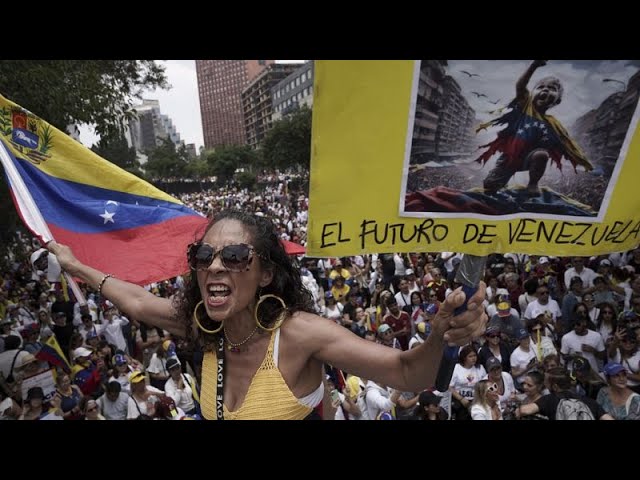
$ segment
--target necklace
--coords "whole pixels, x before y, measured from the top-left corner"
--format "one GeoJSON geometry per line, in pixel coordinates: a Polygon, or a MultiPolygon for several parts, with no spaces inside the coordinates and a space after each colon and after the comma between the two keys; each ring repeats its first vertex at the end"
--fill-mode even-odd
{"type": "Polygon", "coordinates": [[[257,324],[256,326],[252,332],[243,340],[238,343],[235,343],[230,340],[227,334],[226,329],[227,328],[223,328],[223,330],[225,338],[229,345],[228,344],[228,349],[233,352],[237,353],[240,352],[240,347],[251,339],[256,332],[258,328],[257,324]]]}

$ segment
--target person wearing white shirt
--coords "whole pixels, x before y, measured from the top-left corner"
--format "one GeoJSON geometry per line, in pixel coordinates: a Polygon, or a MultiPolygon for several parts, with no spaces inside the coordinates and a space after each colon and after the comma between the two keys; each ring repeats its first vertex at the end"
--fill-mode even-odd
{"type": "Polygon", "coordinates": [[[383,412],[390,412],[395,405],[392,401],[390,392],[386,387],[381,386],[370,380],[368,380],[366,388],[366,403],[368,412],[371,419],[377,419],[378,415],[383,412]]]}
{"type": "MultiPolygon", "coordinates": [[[[165,393],[173,399],[177,407],[181,409],[188,415],[193,415],[197,413],[196,403],[194,395],[195,381],[189,374],[182,372],[179,360],[175,357],[170,357],[167,361],[166,365],[169,372],[170,376],[165,385],[165,393]]],[[[196,389],[195,395],[198,394],[196,389]]]]}
{"type": "Polygon", "coordinates": [[[127,420],[136,419],[142,415],[146,415],[153,416],[153,406],[156,400],[152,397],[164,395],[164,392],[151,386],[145,386],[145,376],[142,372],[134,371],[130,376],[131,394],[128,400],[127,411],[127,420]]]}
{"type": "Polygon", "coordinates": [[[571,279],[575,276],[579,276],[583,281],[583,285],[585,289],[591,288],[593,285],[593,281],[596,275],[596,274],[593,270],[589,268],[584,266],[585,261],[583,257],[573,257],[572,262],[572,267],[565,271],[564,278],[565,285],[567,288],[570,284],[571,279]]]}
{"type": "Polygon", "coordinates": [[[122,327],[128,324],[129,320],[125,316],[120,316],[116,313],[116,309],[112,306],[104,315],[105,319],[104,328],[102,333],[108,343],[115,345],[121,351],[128,352],[128,347],[122,331],[122,327]]]}
{"type": "Polygon", "coordinates": [[[487,373],[482,380],[486,380],[497,385],[498,388],[497,392],[500,409],[502,412],[514,395],[518,393],[512,377],[509,373],[502,371],[502,364],[500,360],[495,357],[489,357],[485,365],[487,373]]]}
{"type": "Polygon", "coordinates": [[[587,329],[588,321],[586,317],[576,317],[574,330],[567,333],[562,337],[561,344],[561,353],[565,360],[567,367],[570,368],[569,363],[574,355],[580,355],[588,360],[594,372],[598,372],[598,365],[597,358],[601,359],[604,363],[606,359],[606,352],[604,342],[601,335],[597,332],[587,329]]]}
{"type": "Polygon", "coordinates": [[[537,299],[527,305],[525,312],[523,316],[525,320],[535,319],[534,312],[543,312],[547,314],[553,327],[557,324],[558,320],[562,318],[562,312],[558,303],[556,300],[550,298],[549,288],[545,285],[539,285],[536,293],[537,299]]]}
{"type": "Polygon", "coordinates": [[[87,335],[89,332],[93,332],[96,336],[100,336],[104,329],[104,324],[94,324],[93,320],[90,314],[84,313],[81,316],[81,326],[77,329],[86,343],[87,335]]]}
{"type": "Polygon", "coordinates": [[[107,420],[125,420],[127,417],[127,411],[129,398],[129,394],[122,392],[120,384],[115,381],[107,383],[106,392],[96,400],[100,412],[105,418],[107,420]]]}
{"type": "Polygon", "coordinates": [[[535,351],[531,348],[530,335],[526,329],[522,328],[516,333],[516,338],[519,342],[519,346],[513,351],[510,358],[511,368],[512,368],[511,373],[516,383],[516,387],[520,385],[529,369],[534,366],[537,360],[535,351]]]}

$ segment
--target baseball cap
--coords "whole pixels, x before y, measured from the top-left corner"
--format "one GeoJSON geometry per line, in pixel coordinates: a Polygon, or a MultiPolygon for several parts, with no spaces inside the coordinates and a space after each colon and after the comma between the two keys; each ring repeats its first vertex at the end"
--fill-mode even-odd
{"type": "Polygon", "coordinates": [[[436,405],[436,406],[440,404],[442,397],[437,395],[432,392],[424,391],[419,396],[418,402],[420,406],[436,405]]]}
{"type": "Polygon", "coordinates": [[[134,384],[145,381],[145,374],[139,371],[135,371],[130,374],[129,378],[130,384],[134,384]]]}
{"type": "Polygon", "coordinates": [[[501,362],[495,357],[491,357],[487,359],[485,367],[486,367],[487,372],[492,370],[495,368],[501,368],[502,366],[501,362]]]}
{"type": "Polygon", "coordinates": [[[121,354],[116,354],[113,359],[114,364],[117,366],[127,364],[127,361],[125,356],[121,354]]]}
{"type": "Polygon", "coordinates": [[[491,325],[487,327],[485,331],[485,335],[490,335],[498,333],[500,333],[500,327],[496,325],[491,325]]]}
{"type": "Polygon", "coordinates": [[[538,264],[542,265],[550,263],[548,257],[540,257],[538,261],[538,264]]]}
{"type": "Polygon", "coordinates": [[[365,386],[361,379],[358,377],[351,374],[347,380],[347,383],[351,391],[351,398],[356,398],[357,396],[365,386]]]}
{"type": "Polygon", "coordinates": [[[170,370],[176,367],[179,367],[181,364],[177,357],[170,357],[166,362],[166,369],[169,370],[170,370]]]}
{"type": "Polygon", "coordinates": [[[529,337],[529,334],[526,329],[522,328],[521,328],[516,332],[516,336],[515,334],[517,340],[521,340],[529,337]]]}
{"type": "Polygon", "coordinates": [[[73,358],[74,360],[78,358],[91,356],[93,352],[90,350],[84,347],[77,347],[73,352],[73,358]]]}
{"type": "Polygon", "coordinates": [[[619,363],[613,362],[611,362],[606,365],[605,364],[604,371],[605,375],[608,377],[616,375],[621,372],[625,371],[626,373],[626,369],[619,363]]]}
{"type": "Polygon", "coordinates": [[[411,269],[406,269],[405,273],[405,277],[406,276],[414,275],[414,271],[411,269]]]}
{"type": "Polygon", "coordinates": [[[507,317],[511,315],[511,307],[509,302],[505,301],[498,303],[497,308],[497,310],[498,316],[503,317],[507,317]]]}
{"type": "Polygon", "coordinates": [[[27,352],[23,350],[18,357],[13,366],[17,369],[24,367],[27,365],[37,361],[36,357],[34,355],[27,352]]]}
{"type": "Polygon", "coordinates": [[[417,331],[424,334],[428,334],[427,335],[431,333],[431,326],[429,323],[425,322],[419,322],[417,325],[417,331]]]}
{"type": "Polygon", "coordinates": [[[599,266],[612,266],[612,265],[611,261],[607,259],[604,259],[600,261],[599,266]]]}
{"type": "Polygon", "coordinates": [[[44,392],[42,388],[38,386],[29,389],[27,393],[27,401],[37,398],[42,399],[44,399],[44,392]]]}
{"type": "Polygon", "coordinates": [[[390,325],[386,324],[381,324],[378,329],[378,333],[382,334],[386,332],[391,330],[391,329],[390,325]]]}

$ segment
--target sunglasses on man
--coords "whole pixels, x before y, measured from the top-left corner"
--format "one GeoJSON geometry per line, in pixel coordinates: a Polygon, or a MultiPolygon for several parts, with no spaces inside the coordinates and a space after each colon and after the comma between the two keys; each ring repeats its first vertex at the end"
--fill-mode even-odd
{"type": "Polygon", "coordinates": [[[238,273],[249,270],[255,255],[265,259],[267,258],[256,252],[255,248],[251,245],[247,244],[238,244],[228,245],[216,250],[214,246],[201,242],[197,242],[189,245],[187,253],[188,262],[191,269],[197,271],[202,271],[208,269],[211,265],[216,257],[219,255],[223,266],[229,271],[238,273]]]}

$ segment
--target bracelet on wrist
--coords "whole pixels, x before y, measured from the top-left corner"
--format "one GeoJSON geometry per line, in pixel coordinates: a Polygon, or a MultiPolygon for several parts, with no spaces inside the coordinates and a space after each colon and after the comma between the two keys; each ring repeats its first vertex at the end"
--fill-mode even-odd
{"type": "Polygon", "coordinates": [[[113,277],[113,275],[111,274],[105,274],[99,283],[97,291],[98,290],[98,295],[102,295],[102,290],[103,286],[107,279],[113,277]]]}

